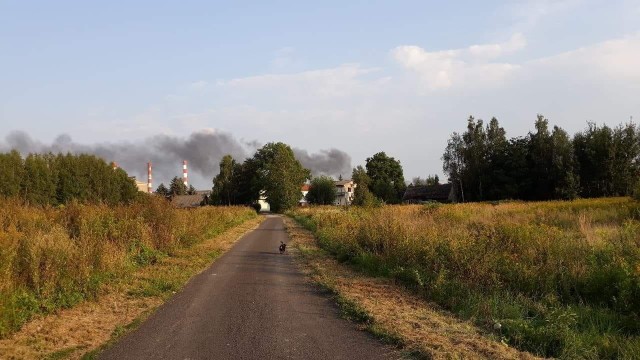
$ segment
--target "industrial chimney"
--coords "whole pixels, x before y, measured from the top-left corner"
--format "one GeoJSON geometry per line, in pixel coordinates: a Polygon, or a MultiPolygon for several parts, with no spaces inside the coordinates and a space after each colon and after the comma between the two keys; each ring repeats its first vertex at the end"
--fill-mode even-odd
{"type": "Polygon", "coordinates": [[[147,189],[148,193],[152,193],[152,165],[151,161],[147,163],[148,167],[148,176],[147,189]]]}
{"type": "Polygon", "coordinates": [[[183,163],[183,182],[185,186],[188,186],[188,173],[187,164],[187,160],[184,160],[183,163]]]}

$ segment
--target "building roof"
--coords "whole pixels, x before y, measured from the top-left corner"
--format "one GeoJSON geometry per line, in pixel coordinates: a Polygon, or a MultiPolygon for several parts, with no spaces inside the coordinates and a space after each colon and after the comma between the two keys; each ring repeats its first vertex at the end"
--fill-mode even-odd
{"type": "Polygon", "coordinates": [[[408,186],[403,197],[403,201],[426,201],[430,200],[441,201],[448,201],[452,186],[449,182],[448,184],[443,184],[424,186],[408,186]]]}
{"type": "Polygon", "coordinates": [[[339,180],[335,181],[335,185],[338,186],[343,186],[351,183],[353,181],[350,179],[346,179],[348,180],[339,180]]]}
{"type": "Polygon", "coordinates": [[[199,194],[193,195],[177,195],[172,197],[171,200],[172,205],[179,208],[191,208],[196,207],[200,207],[205,195],[199,194]]]}

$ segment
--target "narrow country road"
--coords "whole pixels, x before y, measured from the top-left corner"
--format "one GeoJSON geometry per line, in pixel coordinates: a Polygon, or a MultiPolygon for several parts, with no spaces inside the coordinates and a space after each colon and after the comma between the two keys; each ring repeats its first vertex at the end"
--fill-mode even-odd
{"type": "Polygon", "coordinates": [[[357,330],[354,324],[340,318],[336,306],[305,280],[304,275],[298,272],[291,255],[280,255],[277,248],[281,241],[288,241],[282,218],[270,214],[257,229],[247,234],[230,250],[205,271],[192,279],[182,290],[161,307],[135,331],[129,334],[99,356],[100,359],[360,359],[391,359],[401,357],[395,350],[382,344],[364,332],[357,330]]]}

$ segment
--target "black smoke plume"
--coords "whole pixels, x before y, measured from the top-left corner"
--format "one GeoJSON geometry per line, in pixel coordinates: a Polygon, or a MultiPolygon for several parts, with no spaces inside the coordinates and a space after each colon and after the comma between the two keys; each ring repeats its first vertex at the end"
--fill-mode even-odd
{"type": "MultiPolygon", "coordinates": [[[[231,154],[239,163],[251,155],[262,145],[255,141],[240,141],[227,133],[215,131],[196,131],[186,138],[164,135],[156,135],[137,142],[108,142],[89,145],[74,142],[68,134],[59,135],[50,145],[33,139],[26,132],[15,131],[7,135],[4,142],[0,142],[0,151],[6,152],[14,149],[25,155],[32,153],[84,153],[97,155],[108,162],[115,162],[128,173],[141,181],[146,182],[146,165],[149,160],[153,163],[153,184],[155,189],[162,181],[166,186],[171,178],[182,174],[182,160],[188,160],[190,182],[197,188],[207,189],[212,186],[211,180],[219,171],[219,162],[224,155],[231,154]]],[[[322,150],[318,153],[309,154],[306,150],[295,148],[293,150],[298,160],[315,175],[321,175],[350,177],[351,159],[349,155],[338,149],[322,150]]]]}

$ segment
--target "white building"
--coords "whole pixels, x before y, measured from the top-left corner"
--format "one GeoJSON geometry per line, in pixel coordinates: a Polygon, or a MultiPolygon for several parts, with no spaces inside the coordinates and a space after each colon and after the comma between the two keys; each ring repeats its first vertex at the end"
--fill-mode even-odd
{"type": "Polygon", "coordinates": [[[335,205],[341,206],[345,206],[349,205],[353,202],[354,196],[354,192],[356,185],[352,180],[339,180],[334,182],[337,189],[337,195],[335,205]]]}
{"type": "Polygon", "coordinates": [[[306,199],[306,195],[308,194],[310,186],[309,184],[304,184],[301,188],[302,197],[300,201],[299,202],[299,206],[307,206],[308,204],[307,200],[306,199]]]}

